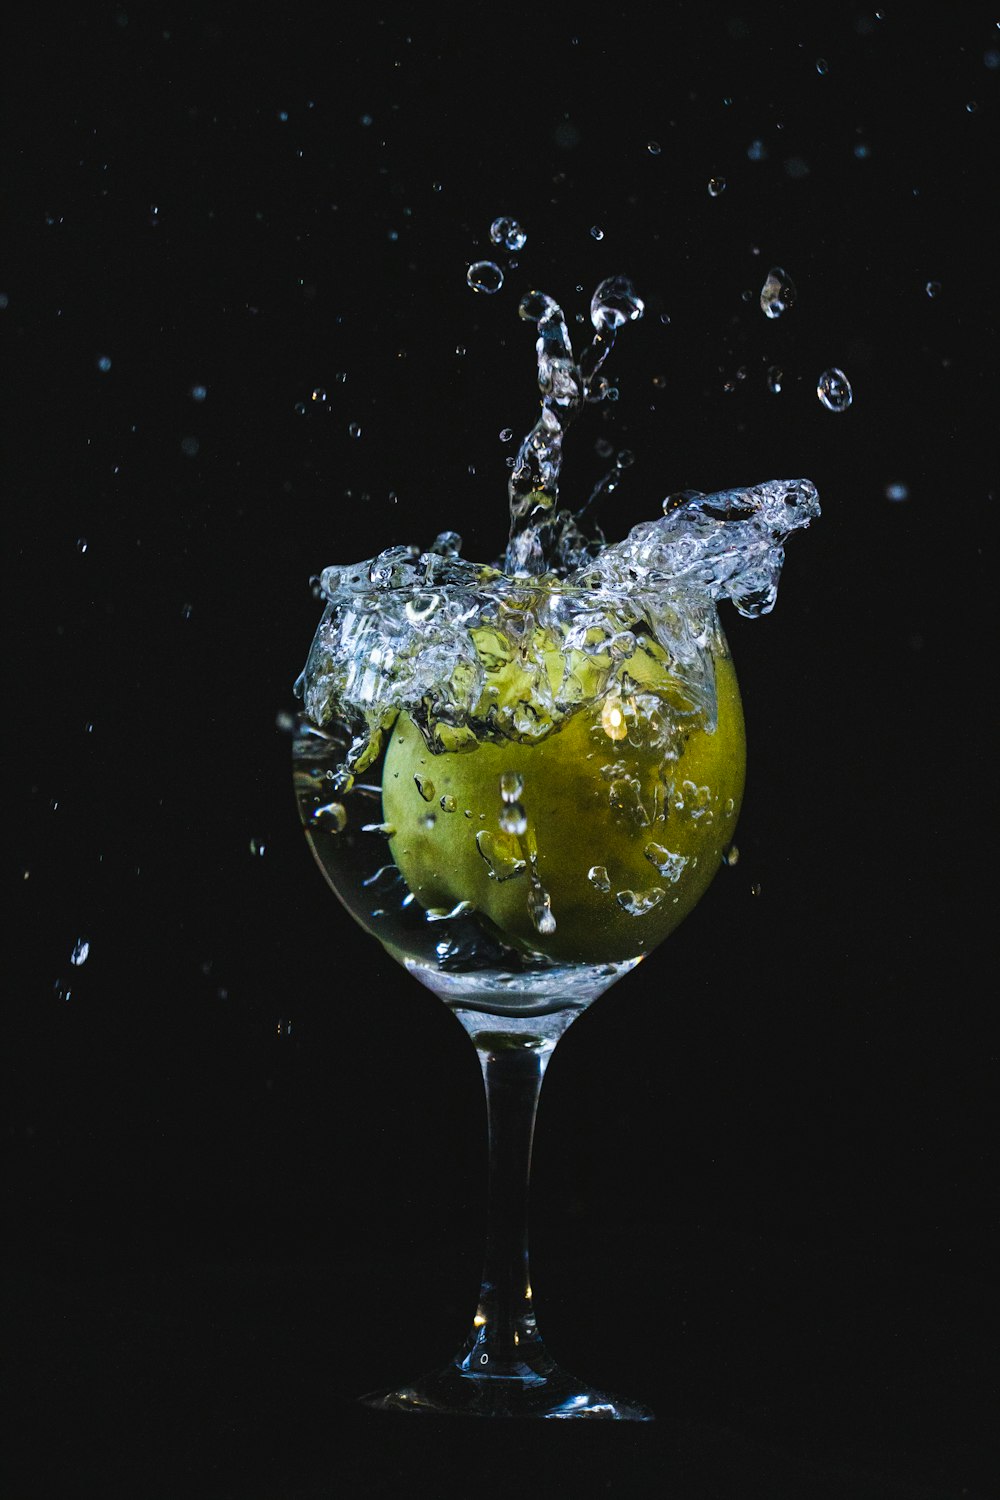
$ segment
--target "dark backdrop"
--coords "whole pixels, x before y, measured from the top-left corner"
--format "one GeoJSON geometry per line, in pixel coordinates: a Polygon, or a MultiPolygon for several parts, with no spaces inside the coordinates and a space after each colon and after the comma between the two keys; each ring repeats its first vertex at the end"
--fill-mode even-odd
{"type": "Polygon", "coordinates": [[[468,1495],[481,1487],[631,1495],[975,1497],[996,1493],[996,1155],[987,1120],[996,1084],[989,877],[994,860],[990,560],[995,489],[996,183],[1000,31],[978,6],[776,8],[732,3],[526,17],[499,6],[328,11],[93,5],[10,37],[3,295],[12,804],[6,1100],[12,1495],[468,1495]],[[483,1218],[484,1118],[476,1057],[455,1021],[350,924],[313,867],[292,806],[285,714],[319,613],[309,580],[324,566],[457,528],[471,557],[494,557],[505,541],[506,427],[523,434],[536,414],[533,337],[515,309],[533,285],[583,314],[599,278],[630,273],[648,306],[612,356],[621,399],[590,410],[571,435],[564,493],[583,497],[604,471],[603,440],[636,456],[602,520],[610,536],[656,514],[665,493],[807,474],[820,487],[823,519],[792,542],[777,612],[756,622],[725,618],[744,693],[751,760],[738,859],[665,947],[573,1027],[552,1061],[540,1113],[534,1192],[534,1281],[547,1341],[569,1367],[650,1400],[660,1421],[627,1430],[394,1423],[357,1410],[353,1396],[445,1358],[463,1337],[475,1289],[483,1218]],[[504,212],[529,235],[496,296],[476,295],[464,278],[504,212]],[[758,291],[772,264],[790,272],[799,300],[779,321],[763,318],[758,291]],[[852,380],[854,405],[836,414],[816,400],[817,375],[834,365],[852,380]]]}

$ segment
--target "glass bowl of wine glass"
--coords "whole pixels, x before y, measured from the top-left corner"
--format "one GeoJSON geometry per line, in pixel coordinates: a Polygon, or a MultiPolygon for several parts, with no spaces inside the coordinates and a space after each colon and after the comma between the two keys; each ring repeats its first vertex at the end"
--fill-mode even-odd
{"type": "Polygon", "coordinates": [[[643,1420],[651,1415],[642,1404],[595,1389],[558,1367],[541,1342],[533,1312],[526,1234],[527,1188],[535,1110],[546,1062],[569,1023],[667,937],[706,891],[732,838],[743,789],[745,754],[743,719],[735,672],[710,591],[607,570],[575,579],[515,577],[464,562],[444,546],[423,555],[397,548],[356,569],[330,569],[322,576],[327,605],[298,688],[304,701],[294,740],[294,783],[301,821],[315,859],[343,907],[386,951],[451,1009],[477,1047],[486,1085],[491,1154],[487,1242],[480,1294],[466,1343],[445,1367],[364,1399],[376,1407],[407,1412],[643,1420]]]}

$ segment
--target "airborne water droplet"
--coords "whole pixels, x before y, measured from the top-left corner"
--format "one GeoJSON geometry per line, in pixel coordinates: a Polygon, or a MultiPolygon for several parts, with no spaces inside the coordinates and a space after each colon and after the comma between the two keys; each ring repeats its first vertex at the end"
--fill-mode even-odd
{"type": "Polygon", "coordinates": [[[772,366],[768,368],[767,377],[768,390],[773,394],[779,394],[782,388],[783,372],[778,366],[772,366]]]}
{"type": "Polygon", "coordinates": [[[75,966],[80,966],[85,963],[89,955],[90,946],[89,941],[84,936],[77,939],[73,948],[70,961],[75,966]]]}
{"type": "Polygon", "coordinates": [[[720,196],[725,190],[726,186],[726,178],[721,176],[713,176],[708,180],[707,189],[709,196],[716,198],[720,196]]]}
{"type": "Polygon", "coordinates": [[[526,233],[517,220],[509,217],[497,217],[492,223],[490,229],[490,237],[493,243],[501,245],[506,249],[513,252],[521,250],[525,245],[527,238],[526,233]]]}
{"type": "Polygon", "coordinates": [[[841,412],[850,407],[853,399],[853,390],[844,372],[835,366],[822,373],[817,383],[817,396],[826,408],[834,412],[841,412]]]}
{"type": "Polygon", "coordinates": [[[760,306],[765,315],[771,320],[779,317],[794,304],[796,297],[796,288],[782,267],[773,265],[769,270],[760,294],[760,306]]]}
{"type": "Polygon", "coordinates": [[[477,293],[494,294],[502,287],[504,278],[501,269],[493,262],[484,260],[476,262],[469,266],[466,279],[469,286],[477,293]]]}

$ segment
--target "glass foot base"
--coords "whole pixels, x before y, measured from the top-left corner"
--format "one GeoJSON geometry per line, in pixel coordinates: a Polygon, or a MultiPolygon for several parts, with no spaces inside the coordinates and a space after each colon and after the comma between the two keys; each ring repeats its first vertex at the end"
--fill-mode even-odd
{"type": "Polygon", "coordinates": [[[545,1375],[507,1376],[467,1374],[450,1365],[401,1388],[369,1393],[359,1400],[372,1409],[430,1415],[463,1415],[485,1417],[532,1417],[536,1418],[653,1421],[653,1413],[640,1403],[594,1389],[555,1367],[545,1375]]]}

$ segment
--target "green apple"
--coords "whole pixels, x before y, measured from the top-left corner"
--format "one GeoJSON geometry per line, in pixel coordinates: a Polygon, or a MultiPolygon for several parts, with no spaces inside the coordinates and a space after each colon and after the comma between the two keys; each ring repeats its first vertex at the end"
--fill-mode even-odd
{"type": "Polygon", "coordinates": [[[390,852],[411,891],[426,909],[440,915],[465,902],[488,919],[509,944],[565,962],[597,963],[628,960],[649,952],[687,915],[708,887],[732,838],[742,796],[745,764],[744,718],[733,664],[724,645],[714,657],[718,710],[715,730],[692,726],[676,708],[676,685],[651,667],[649,653],[635,653],[603,699],[586,701],[535,742],[481,740],[472,749],[432,751],[410,716],[399,715],[387,748],[382,779],[383,817],[391,827],[390,852]]]}

